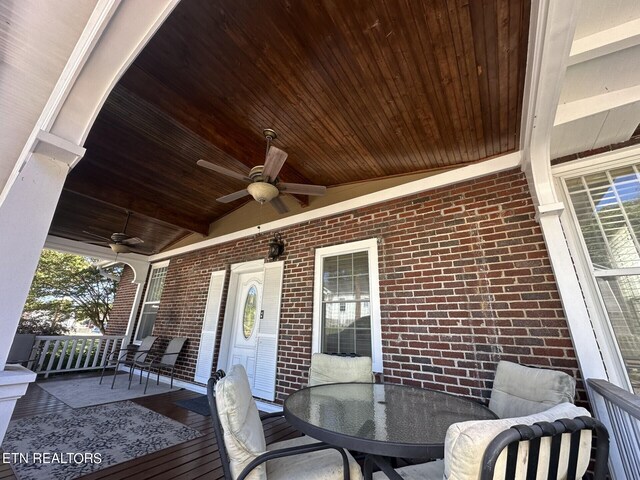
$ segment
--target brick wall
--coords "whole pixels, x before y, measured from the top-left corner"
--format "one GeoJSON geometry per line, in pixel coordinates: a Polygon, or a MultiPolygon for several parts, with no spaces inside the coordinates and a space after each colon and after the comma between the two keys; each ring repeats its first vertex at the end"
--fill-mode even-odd
{"type": "Polygon", "coordinates": [[[120,280],[112,309],[109,315],[109,319],[106,331],[106,335],[125,335],[137,288],[137,284],[132,283],[134,276],[133,270],[127,265],[125,265],[120,280]]]}
{"type": "MultiPolygon", "coordinates": [[[[534,218],[534,209],[523,173],[514,170],[294,226],[281,231],[286,247],[277,380],[277,401],[282,402],[286,395],[306,383],[311,353],[314,253],[316,248],[378,236],[384,370],[385,381],[416,385],[479,398],[488,398],[496,363],[500,359],[563,370],[577,377],[578,367],[541,232],[534,218]]],[[[178,377],[192,382],[210,273],[234,263],[258,259],[266,255],[269,234],[255,238],[247,238],[179,256],[171,259],[154,333],[167,337],[188,335],[189,341],[179,361],[178,377]]]]}

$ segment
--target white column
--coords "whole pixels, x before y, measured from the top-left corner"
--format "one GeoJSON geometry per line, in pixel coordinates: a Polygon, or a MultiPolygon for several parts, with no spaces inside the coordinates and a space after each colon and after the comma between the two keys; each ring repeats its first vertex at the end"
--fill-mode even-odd
{"type": "Polygon", "coordinates": [[[36,374],[23,367],[15,365],[6,365],[9,350],[15,334],[49,228],[70,165],[83,155],[85,149],[45,132],[40,132],[34,142],[23,168],[10,187],[6,190],[0,205],[0,308],[0,390],[0,440],[4,436],[17,399],[24,395],[29,383],[35,380],[36,374]]]}

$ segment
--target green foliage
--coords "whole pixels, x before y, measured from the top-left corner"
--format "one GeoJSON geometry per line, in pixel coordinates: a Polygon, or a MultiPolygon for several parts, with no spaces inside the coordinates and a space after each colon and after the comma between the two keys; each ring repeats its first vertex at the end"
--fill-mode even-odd
{"type": "MultiPolygon", "coordinates": [[[[18,332],[23,333],[32,333],[48,335],[64,334],[67,330],[64,324],[71,319],[77,322],[85,322],[97,327],[104,334],[107,320],[114,300],[117,282],[103,276],[98,268],[94,266],[88,258],[44,249],[25,305],[18,332]]],[[[109,272],[119,276],[121,271],[119,267],[109,272]]]]}

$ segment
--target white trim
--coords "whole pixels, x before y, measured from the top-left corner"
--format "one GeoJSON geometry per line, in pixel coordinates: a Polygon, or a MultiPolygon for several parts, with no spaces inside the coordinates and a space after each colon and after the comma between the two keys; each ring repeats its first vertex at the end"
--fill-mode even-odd
{"type": "MultiPolygon", "coordinates": [[[[148,275],[148,278],[146,283],[147,289],[146,287],[144,298],[142,302],[142,308],[140,311],[140,315],[138,318],[138,322],[130,342],[139,345],[142,340],[138,340],[136,339],[138,331],[140,327],[140,322],[142,315],[144,312],[144,308],[147,303],[147,298],[149,293],[149,289],[148,287],[152,277],[153,271],[161,268],[168,267],[170,260],[166,260],[168,261],[159,262],[152,265],[148,275]]],[[[156,302],[152,302],[160,304],[161,298],[156,302]]],[[[155,320],[154,325],[155,327],[155,320]]]]}
{"type": "Polygon", "coordinates": [[[17,160],[13,170],[0,194],[0,205],[4,202],[6,196],[26,164],[31,158],[30,152],[37,143],[42,131],[48,132],[62,107],[89,57],[90,57],[105,29],[109,24],[119,5],[121,0],[98,0],[94,9],[61,74],[53,90],[24,147],[17,160]]]}
{"type": "Polygon", "coordinates": [[[568,64],[573,65],[629,48],[640,44],[640,19],[635,19],[628,22],[597,32],[574,41],[572,46],[568,64]]]}
{"type": "Polygon", "coordinates": [[[587,117],[611,110],[640,101],[640,84],[634,86],[612,91],[562,104],[558,106],[554,122],[554,126],[565,124],[587,117]]]}
{"type": "Polygon", "coordinates": [[[312,353],[321,352],[321,322],[323,273],[322,262],[325,257],[364,251],[368,252],[369,268],[370,298],[371,319],[372,363],[374,372],[383,372],[383,365],[381,331],[381,318],[379,284],[378,243],[378,238],[370,238],[370,239],[340,244],[316,249],[315,254],[314,289],[312,343],[312,353]]]}
{"type": "Polygon", "coordinates": [[[34,153],[43,155],[66,164],[71,168],[84,156],[86,149],[75,144],[65,139],[44,130],[39,131],[30,150],[34,153]]]}
{"type": "Polygon", "coordinates": [[[603,270],[595,270],[592,274],[596,277],[602,277],[623,276],[636,275],[640,275],[640,267],[630,267],[628,268],[611,269],[603,270]]]}
{"type": "Polygon", "coordinates": [[[217,369],[228,369],[228,359],[230,350],[233,331],[233,327],[239,276],[241,273],[264,272],[264,259],[232,264],[230,268],[230,275],[225,306],[225,311],[223,321],[221,338],[218,357],[217,369]]]}
{"type": "Polygon", "coordinates": [[[122,263],[129,265],[134,272],[134,276],[133,283],[144,283],[150,265],[146,256],[134,253],[120,254],[116,254],[109,248],[54,236],[48,234],[43,248],[59,251],[65,253],[69,253],[107,260],[111,262],[115,262],[122,263]]]}
{"type": "Polygon", "coordinates": [[[554,176],[562,178],[572,175],[584,175],[590,173],[599,171],[603,169],[603,164],[606,164],[606,168],[610,169],[626,165],[632,162],[635,157],[640,158],[640,144],[632,146],[579,159],[557,165],[552,167],[552,171],[554,176]]]}
{"type": "MultiPolygon", "coordinates": [[[[326,217],[395,199],[401,198],[437,188],[475,179],[488,175],[513,169],[520,166],[522,155],[519,151],[470,165],[398,186],[393,187],[317,209],[270,222],[261,225],[261,232],[267,232],[326,217]]],[[[256,234],[256,228],[252,227],[221,236],[204,240],[200,242],[153,255],[149,257],[150,261],[160,260],[187,253],[254,235],[256,234]]]]}
{"type": "Polygon", "coordinates": [[[137,287],[129,317],[127,327],[125,334],[125,338],[123,341],[123,345],[127,345],[130,344],[133,338],[133,329],[135,325],[136,317],[137,312],[142,298],[142,294],[144,290],[144,282],[140,282],[142,283],[137,283],[137,287]]]}

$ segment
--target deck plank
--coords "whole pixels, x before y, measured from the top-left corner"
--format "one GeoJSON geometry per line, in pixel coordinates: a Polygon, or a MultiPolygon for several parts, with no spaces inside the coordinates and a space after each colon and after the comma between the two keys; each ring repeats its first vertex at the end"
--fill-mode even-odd
{"type": "MultiPolygon", "coordinates": [[[[122,480],[129,479],[142,480],[151,478],[162,480],[191,480],[197,478],[206,478],[211,480],[222,479],[223,475],[213,428],[210,418],[177,406],[175,401],[198,397],[198,393],[185,390],[180,390],[131,400],[134,402],[201,432],[203,436],[150,454],[111,466],[80,478],[84,480],[122,480]]],[[[35,415],[64,412],[71,408],[41,388],[36,384],[30,384],[25,396],[18,400],[12,419],[17,419],[35,415]]],[[[299,436],[298,432],[294,429],[282,418],[264,420],[264,427],[267,444],[299,436]]],[[[17,480],[10,466],[0,464],[0,480],[17,480]]]]}

